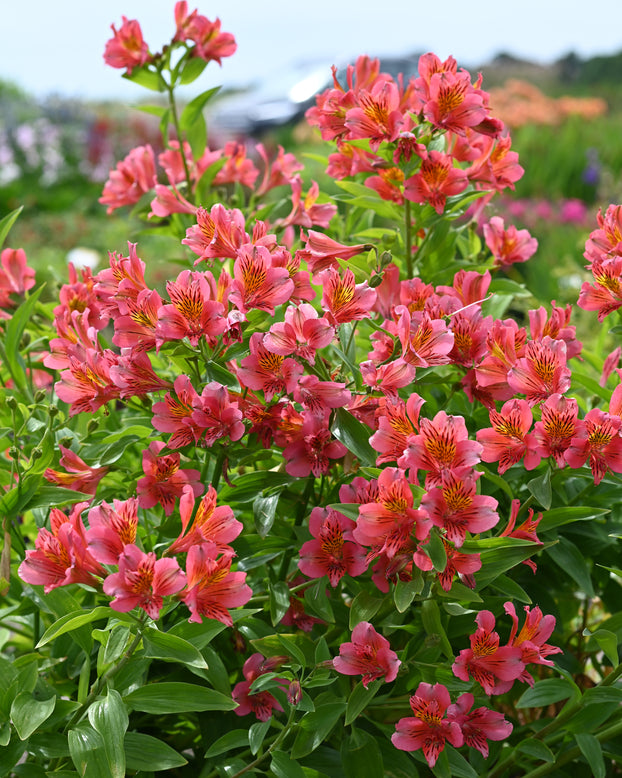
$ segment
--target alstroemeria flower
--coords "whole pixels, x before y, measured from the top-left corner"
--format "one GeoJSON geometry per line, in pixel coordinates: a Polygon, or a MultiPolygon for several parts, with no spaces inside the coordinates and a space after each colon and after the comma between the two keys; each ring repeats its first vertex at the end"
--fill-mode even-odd
{"type": "Polygon", "coordinates": [[[89,549],[97,561],[106,564],[116,565],[120,556],[126,545],[135,543],[136,539],[138,522],[138,498],[130,498],[124,501],[113,499],[113,507],[104,501],[98,506],[91,508],[88,515],[89,528],[86,533],[89,549]]]}
{"type": "Polygon", "coordinates": [[[170,555],[189,551],[192,546],[210,541],[214,543],[221,552],[230,550],[228,544],[238,536],[243,528],[242,523],[235,519],[232,509],[227,505],[216,506],[217,494],[215,489],[210,485],[199,503],[190,529],[186,532],[194,511],[196,498],[191,486],[185,485],[180,501],[180,514],[182,525],[182,531],[166,553],[170,555]]]}
{"type": "MultiPolygon", "coordinates": [[[[253,712],[259,721],[268,721],[272,714],[273,710],[282,712],[283,708],[275,697],[268,690],[255,693],[250,692],[253,681],[266,673],[274,671],[283,661],[284,657],[272,657],[266,660],[261,653],[254,653],[245,662],[243,668],[244,681],[238,682],[232,690],[232,698],[239,706],[233,710],[239,716],[243,716],[253,712]]],[[[289,683],[284,679],[278,679],[279,686],[285,687],[289,683]]]]}
{"type": "Polygon", "coordinates": [[[118,31],[112,24],[113,37],[106,42],[104,54],[104,60],[106,64],[114,68],[125,68],[129,76],[135,67],[140,67],[149,60],[149,49],[143,38],[141,27],[137,20],[129,20],[122,15],[122,23],[118,31]]]}
{"type": "Polygon", "coordinates": [[[166,447],[162,441],[152,441],[147,449],[143,450],[142,464],[145,476],[138,480],[136,487],[140,508],[150,508],[159,503],[163,506],[166,516],[170,515],[174,508],[176,500],[180,498],[186,485],[190,485],[196,497],[203,492],[204,488],[200,481],[200,473],[195,469],[180,469],[180,454],[176,452],[160,456],[160,452],[166,447]]]}
{"type": "Polygon", "coordinates": [[[113,609],[123,613],[139,607],[146,611],[150,618],[157,619],[163,604],[163,597],[175,594],[184,588],[186,577],[175,559],[157,559],[154,552],[145,553],[133,544],[127,544],[118,561],[119,571],[106,577],[103,585],[104,593],[115,597],[110,604],[113,609]]]}
{"type": "Polygon", "coordinates": [[[487,740],[498,741],[504,740],[510,736],[514,726],[504,718],[503,714],[484,707],[471,710],[475,699],[472,694],[467,692],[460,695],[455,704],[450,705],[447,711],[447,717],[458,724],[464,737],[464,744],[480,751],[484,758],[488,758],[489,750],[487,740]]]}
{"type": "Polygon", "coordinates": [[[391,650],[389,641],[377,632],[370,622],[359,622],[352,631],[352,641],[341,644],[339,650],[339,656],[333,659],[333,666],[339,673],[347,675],[362,675],[363,686],[367,688],[370,682],[382,678],[387,683],[393,681],[396,677],[401,663],[395,652],[391,650]]]}
{"type": "Polygon", "coordinates": [[[447,741],[456,748],[462,746],[465,738],[457,722],[448,718],[446,714],[451,702],[450,696],[446,687],[439,683],[433,685],[426,683],[420,683],[415,693],[409,700],[414,716],[400,719],[396,725],[396,731],[391,738],[393,745],[400,750],[409,751],[422,750],[430,769],[434,766],[447,741]]]}
{"type": "Polygon", "coordinates": [[[108,471],[108,467],[93,468],[88,465],[75,452],[59,443],[59,449],[61,453],[60,464],[68,472],[62,472],[47,468],[44,473],[44,479],[70,489],[88,494],[95,495],[98,483],[108,471]]]}
{"type": "Polygon", "coordinates": [[[211,541],[191,546],[187,553],[186,567],[188,588],[180,597],[192,613],[189,621],[202,623],[202,617],[212,618],[232,627],[233,621],[229,612],[229,608],[242,606],[247,603],[252,595],[252,590],[246,583],[246,572],[231,572],[231,565],[234,554],[232,550],[226,551],[219,556],[219,548],[211,541]]]}
{"type": "Polygon", "coordinates": [[[355,577],[363,573],[367,567],[365,551],[351,536],[355,523],[344,515],[333,510],[317,507],[312,510],[309,520],[309,530],[314,539],[304,543],[300,550],[299,570],[311,578],[320,578],[327,574],[331,586],[335,587],[341,578],[346,574],[355,577]]]}

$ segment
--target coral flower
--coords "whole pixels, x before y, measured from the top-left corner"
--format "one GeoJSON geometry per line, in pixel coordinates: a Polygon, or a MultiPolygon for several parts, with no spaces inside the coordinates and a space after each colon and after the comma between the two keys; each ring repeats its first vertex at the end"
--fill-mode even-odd
{"type": "Polygon", "coordinates": [[[381,678],[387,683],[395,680],[401,663],[395,652],[391,650],[389,641],[377,632],[370,622],[363,622],[357,623],[352,632],[352,641],[340,644],[339,655],[333,659],[333,666],[339,673],[347,675],[362,675],[363,686],[367,688],[370,682],[381,678]]]}
{"type": "Polygon", "coordinates": [[[196,497],[204,491],[203,485],[199,482],[200,475],[199,471],[192,469],[188,470],[180,469],[180,453],[175,453],[159,456],[160,452],[166,447],[162,441],[152,441],[147,449],[143,451],[142,465],[145,476],[138,480],[136,487],[140,508],[150,508],[159,503],[163,506],[166,516],[170,515],[175,506],[175,501],[181,497],[184,488],[187,484],[191,486],[196,497]]]}
{"type": "Polygon", "coordinates": [[[311,578],[320,578],[327,574],[331,586],[335,587],[345,574],[355,577],[363,573],[367,567],[364,549],[352,538],[352,531],[355,526],[353,521],[334,510],[317,507],[312,510],[309,521],[309,530],[314,539],[304,543],[300,550],[300,559],[298,566],[302,573],[311,578]]]}
{"type": "Polygon", "coordinates": [[[519,358],[507,374],[507,381],[510,387],[517,393],[524,393],[527,401],[532,406],[546,399],[552,394],[557,393],[562,394],[570,388],[571,382],[571,372],[566,363],[566,343],[562,340],[553,340],[547,335],[540,341],[529,341],[525,347],[524,356],[519,358]]]}
{"type": "Polygon", "coordinates": [[[500,474],[504,473],[507,469],[524,458],[524,465],[527,470],[532,470],[539,464],[541,457],[537,449],[533,435],[528,432],[533,421],[532,412],[526,400],[514,399],[506,402],[498,413],[494,408],[490,412],[491,428],[485,428],[477,431],[477,440],[483,447],[481,455],[482,460],[486,462],[499,462],[498,469],[500,474]]]}
{"type": "Polygon", "coordinates": [[[59,443],[59,449],[61,453],[60,464],[68,472],[60,472],[47,467],[43,476],[49,481],[73,490],[88,494],[95,495],[98,483],[108,471],[108,467],[93,468],[89,466],[74,452],[59,443]]]}
{"type": "Polygon", "coordinates": [[[400,750],[409,751],[422,750],[429,767],[433,768],[447,741],[456,748],[463,745],[464,737],[458,723],[445,716],[451,702],[449,692],[445,686],[439,683],[433,685],[421,682],[409,702],[415,716],[400,719],[396,725],[396,731],[391,738],[393,745],[400,750]]]}
{"type": "Polygon", "coordinates": [[[309,229],[308,236],[303,238],[306,242],[305,248],[297,250],[296,255],[307,262],[307,266],[310,272],[314,274],[329,267],[338,269],[339,265],[338,259],[347,260],[366,250],[370,250],[370,244],[344,245],[325,234],[309,229]]]}
{"type": "Polygon", "coordinates": [[[119,572],[109,575],[104,581],[103,588],[105,593],[115,597],[110,604],[113,609],[123,613],[140,606],[154,620],[158,618],[163,604],[163,597],[177,593],[183,588],[186,582],[185,576],[175,559],[156,559],[155,553],[141,551],[135,544],[127,544],[119,558],[119,572]]]}
{"type": "MultiPolygon", "coordinates": [[[[275,670],[283,661],[283,657],[272,657],[266,660],[261,653],[255,653],[246,660],[243,667],[243,674],[246,680],[237,683],[232,692],[232,698],[239,706],[233,710],[239,716],[243,716],[253,712],[259,721],[266,722],[271,716],[273,710],[282,712],[283,708],[275,697],[268,690],[251,694],[250,690],[253,682],[262,675],[275,670]]],[[[288,682],[283,679],[276,679],[282,687],[288,682]]]]}
{"type": "Polygon", "coordinates": [[[236,257],[238,249],[251,239],[245,230],[245,218],[239,209],[226,209],[221,203],[213,205],[210,211],[200,206],[196,213],[197,224],[187,229],[186,236],[180,243],[188,246],[199,257],[195,263],[214,258],[223,259],[236,257]]]}
{"type": "Polygon", "coordinates": [[[608,470],[618,473],[622,471],[622,439],[620,435],[622,420],[619,416],[612,415],[595,408],[587,413],[580,428],[572,439],[570,445],[564,455],[567,462],[572,468],[579,468],[588,461],[591,468],[595,484],[600,482],[608,470]]]}
{"type": "Polygon", "coordinates": [[[317,312],[309,303],[304,303],[299,306],[288,306],[285,311],[283,322],[276,322],[270,328],[264,339],[264,345],[269,351],[282,356],[288,356],[294,354],[308,361],[312,366],[315,362],[315,354],[318,348],[322,348],[331,343],[335,333],[334,327],[323,317],[319,318],[317,312]]]}
{"type": "Polygon", "coordinates": [[[495,625],[494,615],[490,611],[484,610],[479,612],[476,618],[478,629],[470,636],[471,648],[462,650],[452,666],[454,675],[464,681],[469,681],[469,675],[482,686],[486,694],[502,694],[511,688],[515,680],[521,676],[525,666],[522,660],[522,651],[519,646],[506,645],[501,647],[498,633],[494,631],[495,625]]]}
{"type": "Polygon", "coordinates": [[[404,195],[407,199],[419,204],[429,203],[439,214],[443,213],[448,196],[456,195],[463,191],[468,186],[468,180],[465,173],[461,169],[453,167],[453,158],[438,151],[433,150],[423,159],[420,171],[405,181],[404,195]]]}
{"type": "Polygon", "coordinates": [[[90,551],[97,560],[103,564],[117,565],[120,556],[126,545],[135,543],[136,539],[138,522],[138,501],[135,497],[124,501],[113,499],[113,507],[104,501],[98,506],[92,507],[88,514],[89,528],[86,534],[90,551]]]}
{"type": "Polygon", "coordinates": [[[498,741],[504,740],[509,737],[513,729],[513,725],[504,719],[504,715],[483,706],[471,711],[474,701],[473,694],[467,692],[460,695],[455,704],[450,705],[447,711],[447,717],[458,724],[464,737],[464,744],[480,751],[484,758],[488,758],[489,750],[487,740],[498,741]]]}
{"type": "Polygon", "coordinates": [[[265,247],[251,244],[246,244],[237,250],[237,255],[234,265],[234,280],[231,285],[230,300],[242,313],[246,313],[251,309],[265,310],[274,316],[274,307],[288,301],[294,290],[294,284],[286,267],[273,267],[270,252],[265,247]]]}
{"type": "Polygon", "coordinates": [[[148,145],[133,148],[124,159],[117,164],[115,169],[110,171],[109,178],[105,184],[99,202],[107,207],[107,214],[118,208],[137,203],[144,194],[154,188],[157,182],[155,168],[155,159],[152,147],[148,145]]]}
{"type": "Polygon", "coordinates": [[[495,267],[505,268],[515,263],[527,261],[536,251],[538,244],[536,239],[532,237],[526,229],[518,230],[512,225],[506,229],[502,217],[495,216],[483,227],[485,241],[495,260],[495,267]]]}
{"type": "Polygon", "coordinates": [[[22,580],[34,585],[43,585],[45,594],[55,588],[74,583],[83,583],[97,587],[98,581],[94,576],[105,576],[104,570],[87,548],[86,531],[79,513],[89,504],[83,502],[74,505],[69,516],[56,508],[52,508],[50,514],[50,531],[43,527],[39,530],[35,543],[35,549],[27,550],[25,559],[20,565],[18,573],[22,580]]]}
{"type": "MultiPolygon", "coordinates": [[[[553,666],[553,662],[545,657],[552,654],[561,653],[562,649],[546,643],[555,628],[556,618],[551,615],[543,616],[541,609],[536,606],[532,611],[529,606],[523,606],[526,614],[524,626],[518,632],[518,620],[514,606],[511,602],[505,602],[504,607],[505,612],[512,618],[513,624],[508,644],[520,648],[522,652],[521,658],[524,664],[535,664],[553,666]]],[[[532,676],[525,670],[518,679],[533,686],[534,682],[532,676]]]]}
{"type": "Polygon", "coordinates": [[[419,414],[424,401],[419,395],[413,392],[406,403],[398,397],[389,399],[379,408],[377,416],[377,430],[370,438],[369,443],[379,454],[377,461],[378,465],[389,462],[397,462],[407,448],[409,435],[417,435],[419,427],[419,414]]]}
{"type": "Polygon", "coordinates": [[[129,20],[122,15],[122,23],[118,31],[112,24],[113,37],[107,41],[103,57],[106,64],[117,69],[125,68],[129,76],[135,67],[140,67],[149,60],[149,49],[143,38],[141,27],[137,20],[129,20]]]}
{"type": "Polygon", "coordinates": [[[543,457],[552,457],[559,468],[563,468],[566,464],[565,453],[571,444],[572,439],[578,432],[583,423],[578,420],[578,408],[577,401],[572,398],[567,398],[558,393],[554,393],[548,397],[541,407],[541,420],[537,422],[534,427],[533,436],[537,444],[537,451],[543,457]]]}
{"type": "Polygon", "coordinates": [[[35,271],[27,265],[27,258],[23,249],[19,249],[5,248],[0,254],[0,306],[5,307],[11,304],[9,295],[13,293],[23,295],[25,291],[33,287],[35,283],[35,271]]]}
{"type": "Polygon", "coordinates": [[[370,317],[370,312],[376,300],[376,291],[369,287],[367,281],[356,285],[354,274],[350,269],[346,269],[342,276],[333,268],[328,268],[318,274],[318,280],[323,286],[322,308],[326,311],[328,321],[334,325],[370,317]]]}
{"type": "Polygon", "coordinates": [[[482,449],[481,444],[468,438],[468,432],[463,416],[449,416],[443,411],[439,411],[433,420],[422,418],[419,423],[419,434],[409,436],[404,454],[398,461],[399,467],[427,470],[426,488],[441,483],[443,472],[462,467],[472,467],[479,462],[482,449]]]}
{"type": "Polygon", "coordinates": [[[243,528],[242,523],[236,520],[232,510],[228,505],[216,506],[217,494],[215,489],[209,484],[207,492],[200,501],[191,526],[186,533],[195,508],[195,495],[191,485],[186,485],[183,489],[183,493],[180,499],[180,514],[182,525],[182,532],[167,551],[167,555],[186,552],[194,545],[211,541],[222,551],[228,550],[228,544],[238,536],[243,528]]]}
{"type": "Polygon", "coordinates": [[[239,379],[248,388],[254,390],[263,390],[266,400],[270,401],[277,393],[284,392],[291,393],[303,371],[303,367],[295,360],[291,358],[286,358],[269,350],[265,343],[265,337],[261,332],[256,332],[251,335],[249,343],[250,355],[241,360],[237,373],[239,379]]]}
{"type": "Polygon", "coordinates": [[[252,595],[252,590],[246,583],[246,572],[231,572],[231,565],[234,554],[230,549],[218,557],[219,550],[215,543],[209,542],[192,546],[188,551],[186,565],[188,589],[180,596],[191,612],[190,621],[202,623],[202,617],[212,618],[230,627],[233,623],[229,608],[242,606],[247,603],[252,595]]]}
{"type": "Polygon", "coordinates": [[[221,301],[214,300],[208,277],[201,273],[186,270],[179,274],[175,282],[167,282],[167,290],[171,303],[160,308],[158,312],[158,321],[156,329],[156,344],[158,348],[166,341],[188,338],[192,346],[197,346],[199,339],[203,336],[212,340],[226,331],[225,308],[221,301]]]}

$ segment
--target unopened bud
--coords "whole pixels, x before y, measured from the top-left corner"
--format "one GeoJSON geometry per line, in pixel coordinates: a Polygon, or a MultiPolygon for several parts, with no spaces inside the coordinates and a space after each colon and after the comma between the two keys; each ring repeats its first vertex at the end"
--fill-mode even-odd
{"type": "Polygon", "coordinates": [[[382,274],[376,274],[372,275],[369,281],[369,285],[371,288],[375,288],[381,284],[383,279],[383,278],[382,274]]]}
{"type": "Polygon", "coordinates": [[[65,447],[65,448],[69,448],[72,442],[73,442],[73,438],[69,436],[66,436],[60,439],[59,440],[59,444],[65,447]]]}
{"type": "Polygon", "coordinates": [[[19,452],[17,448],[15,447],[10,447],[8,452],[10,457],[11,458],[15,460],[19,457],[19,452]]]}
{"type": "Polygon", "coordinates": [[[24,349],[25,348],[29,345],[31,341],[31,337],[30,333],[26,331],[23,334],[20,341],[20,349],[24,349]]]}
{"type": "Polygon", "coordinates": [[[392,253],[389,251],[384,251],[380,256],[380,267],[383,269],[389,265],[393,260],[392,253]]]}
{"type": "Polygon", "coordinates": [[[55,417],[59,412],[59,408],[55,405],[50,405],[48,408],[48,415],[51,417],[55,417]]]}
{"type": "Polygon", "coordinates": [[[46,397],[46,391],[42,389],[40,389],[35,393],[34,400],[37,403],[41,403],[46,397]]]}
{"type": "Polygon", "coordinates": [[[98,428],[99,424],[99,420],[94,418],[90,419],[87,425],[87,434],[91,434],[93,432],[98,428]]]}
{"type": "Polygon", "coordinates": [[[8,408],[12,410],[16,410],[18,406],[18,405],[17,401],[15,397],[11,395],[9,395],[6,399],[6,404],[8,408]]]}
{"type": "Polygon", "coordinates": [[[43,454],[43,452],[41,448],[40,447],[36,447],[32,450],[31,457],[33,461],[40,458],[43,454]]]}
{"type": "Polygon", "coordinates": [[[302,690],[300,682],[297,680],[293,680],[289,685],[287,693],[287,698],[289,703],[294,706],[298,705],[301,700],[302,696],[302,690]]]}

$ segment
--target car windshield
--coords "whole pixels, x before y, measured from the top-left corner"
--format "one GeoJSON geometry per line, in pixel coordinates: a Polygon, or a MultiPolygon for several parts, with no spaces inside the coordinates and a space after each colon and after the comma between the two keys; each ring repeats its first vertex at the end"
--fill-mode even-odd
{"type": "Polygon", "coordinates": [[[262,101],[281,99],[285,96],[293,102],[303,102],[311,98],[319,91],[326,87],[332,78],[331,64],[318,64],[311,66],[296,66],[281,70],[254,87],[251,91],[255,98],[262,101]]]}

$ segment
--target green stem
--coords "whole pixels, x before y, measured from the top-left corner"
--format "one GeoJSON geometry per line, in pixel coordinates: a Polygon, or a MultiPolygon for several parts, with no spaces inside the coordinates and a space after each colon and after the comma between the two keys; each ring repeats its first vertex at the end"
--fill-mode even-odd
{"type": "Polygon", "coordinates": [[[107,682],[112,678],[127,664],[138,647],[141,641],[147,618],[146,613],[141,620],[138,629],[133,641],[117,663],[107,670],[93,685],[89,694],[84,702],[71,718],[65,727],[64,732],[69,731],[82,717],[88,708],[96,698],[107,682]]]}
{"type": "MultiPolygon", "coordinates": [[[[183,147],[183,137],[179,120],[174,92],[174,87],[165,80],[160,72],[160,74],[166,86],[172,118],[172,122],[177,136],[185,176],[187,185],[187,190],[186,195],[189,200],[191,196],[192,184],[189,167],[183,147]]],[[[164,138],[165,145],[168,145],[168,139],[164,138]]]]}
{"type": "Polygon", "coordinates": [[[407,278],[412,280],[413,276],[412,247],[412,237],[411,208],[410,201],[406,199],[404,203],[405,217],[405,253],[407,278]]]}
{"type": "Polygon", "coordinates": [[[238,778],[256,767],[264,761],[283,741],[291,729],[294,720],[296,709],[292,705],[288,719],[283,729],[268,748],[265,753],[258,757],[252,762],[234,774],[231,778],[238,778]]]}

